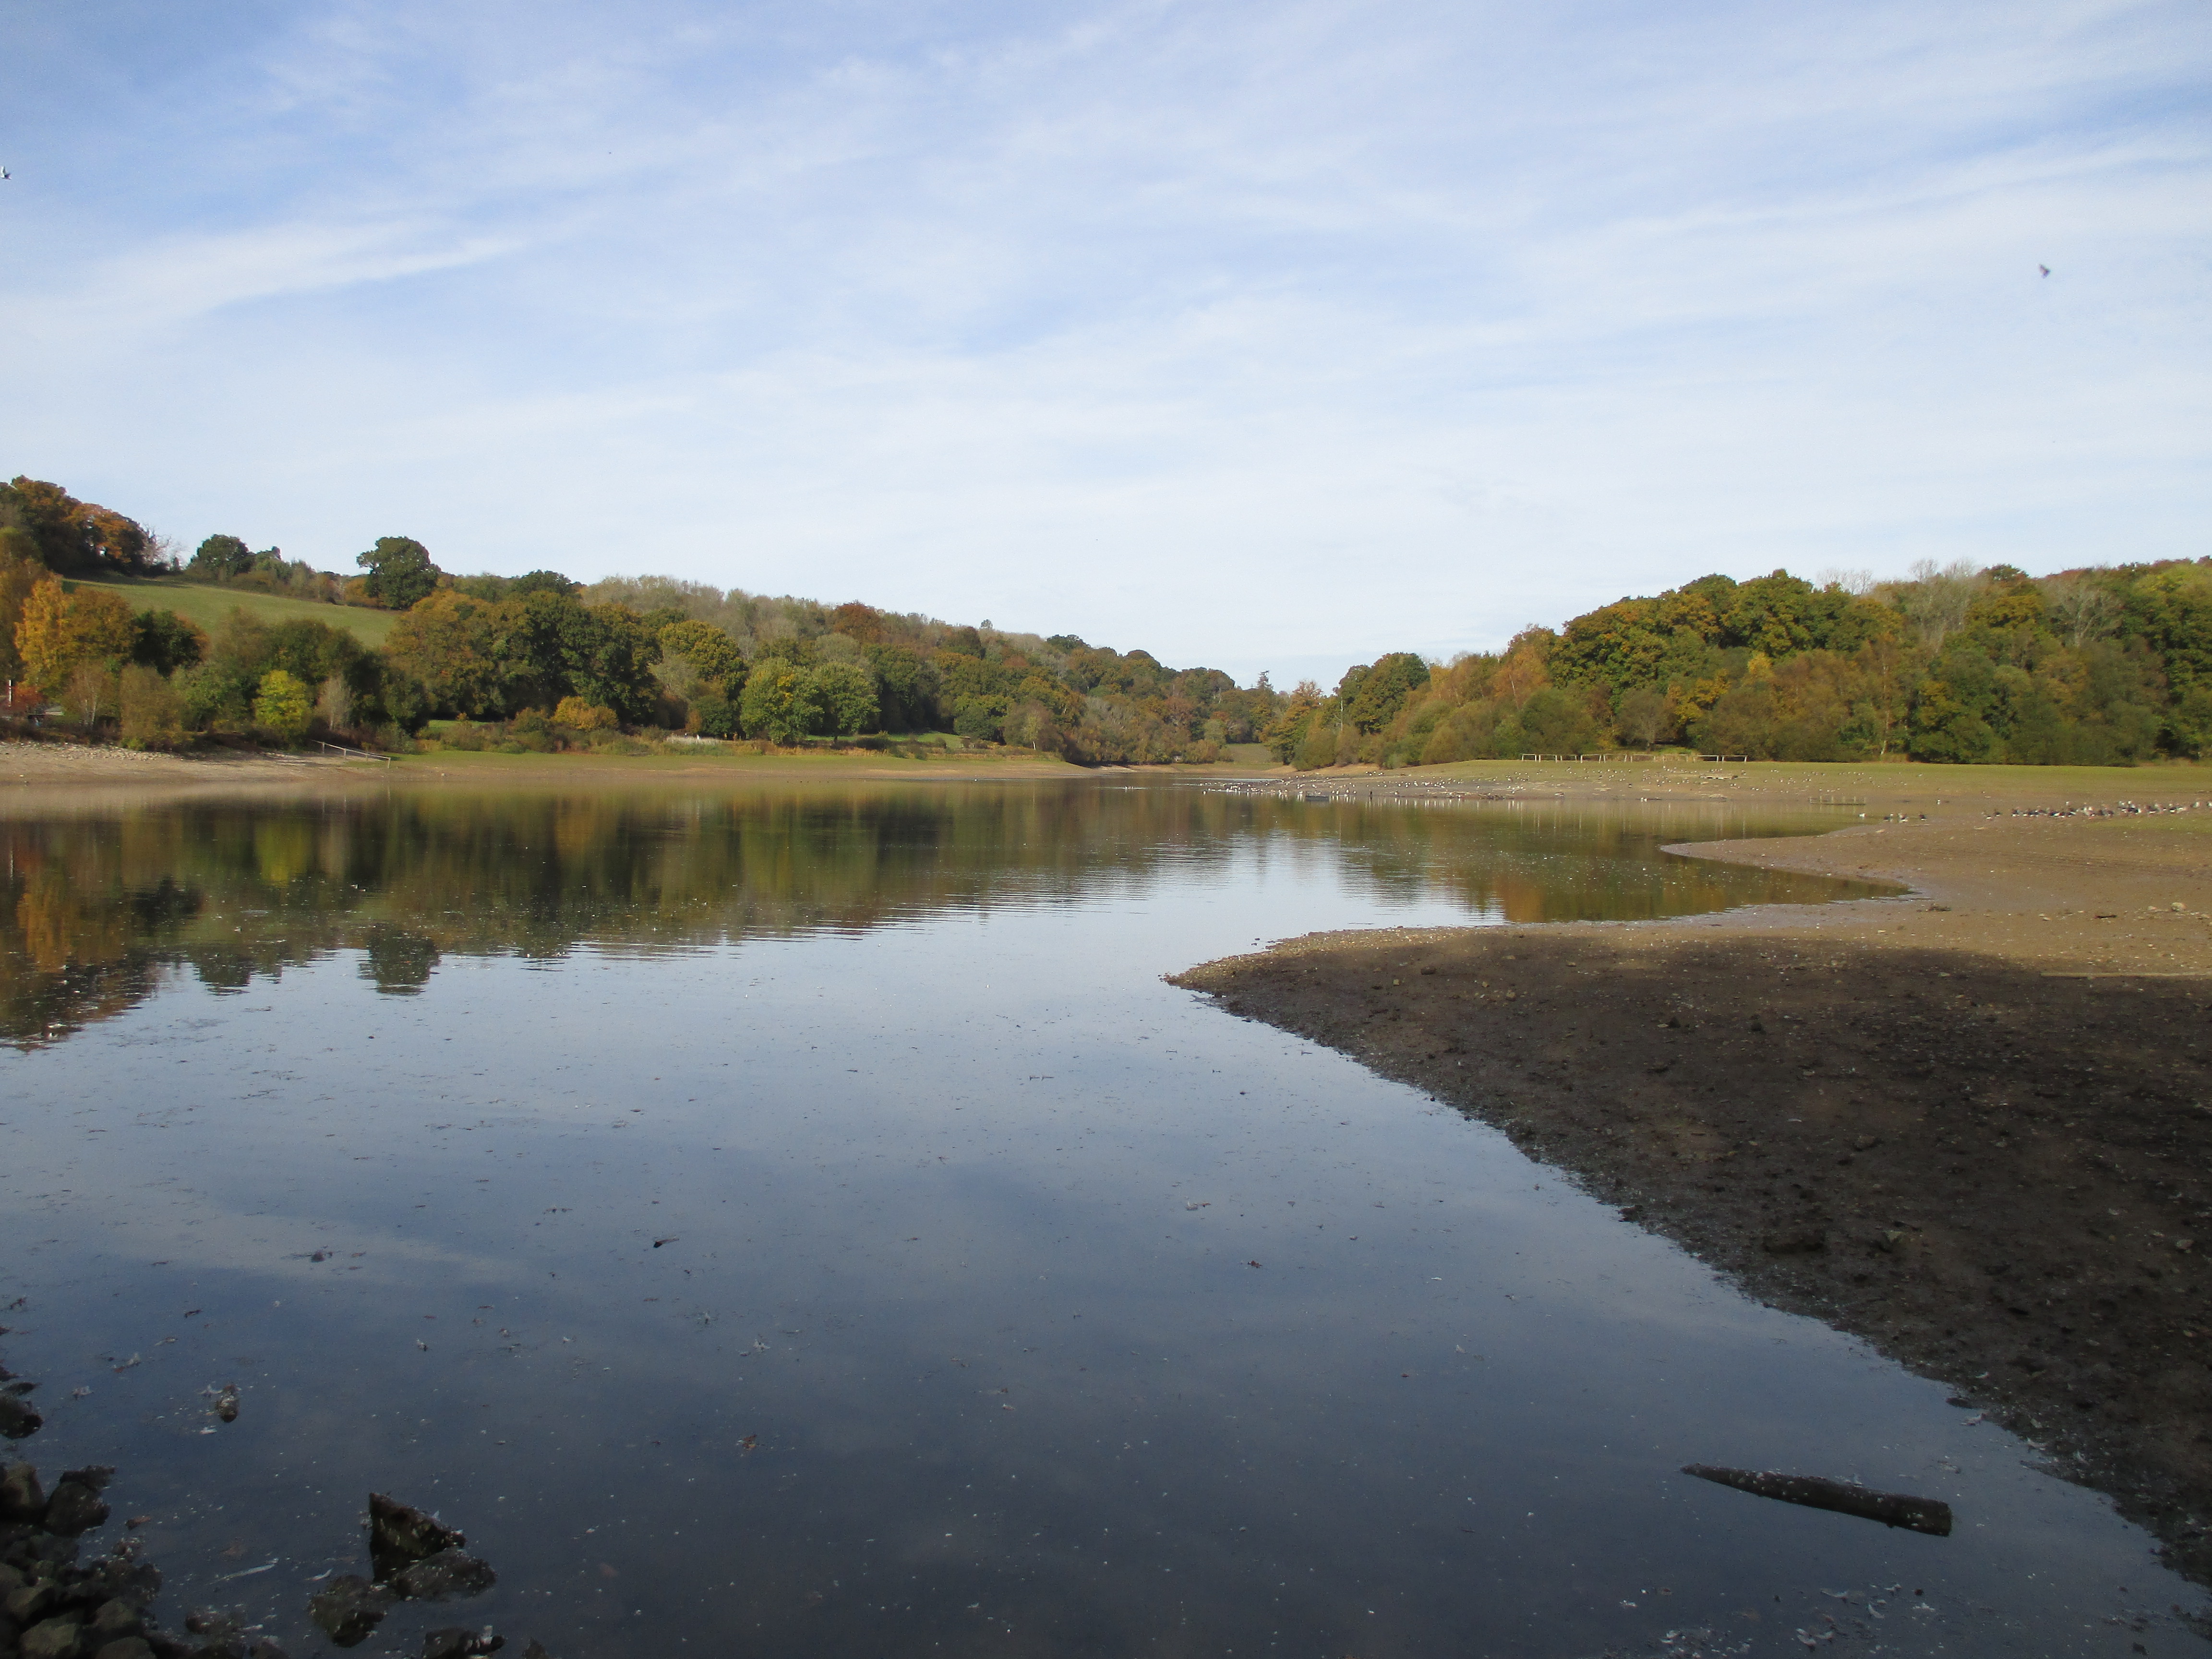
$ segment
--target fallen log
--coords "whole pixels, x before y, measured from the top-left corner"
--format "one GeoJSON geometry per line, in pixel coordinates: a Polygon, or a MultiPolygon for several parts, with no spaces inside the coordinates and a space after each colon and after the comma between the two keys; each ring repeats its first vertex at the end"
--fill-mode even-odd
{"type": "Polygon", "coordinates": [[[1948,1536],[1954,1522],[1949,1506],[1940,1501],[1908,1495],[1882,1492],[1851,1483],[1818,1477],[1742,1470],[1695,1463],[1683,1467],[1682,1473],[1759,1496],[1874,1520],[1893,1528],[1900,1527],[1936,1536],[1948,1536]]]}

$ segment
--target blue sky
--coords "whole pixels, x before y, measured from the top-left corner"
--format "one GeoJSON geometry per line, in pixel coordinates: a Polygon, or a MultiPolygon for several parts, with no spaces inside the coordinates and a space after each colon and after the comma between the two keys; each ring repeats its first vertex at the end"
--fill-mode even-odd
{"type": "Polygon", "coordinates": [[[1287,681],[1400,647],[1442,655],[1711,571],[1903,570],[1917,558],[2006,560],[2031,569],[2212,551],[2207,252],[2212,222],[2212,41],[2199,4],[1253,3],[451,3],[12,0],[1,12],[0,470],[57,479],[190,545],[217,529],[337,568],[380,534],[416,535],[449,569],[650,572],[1059,632],[1287,681]]]}

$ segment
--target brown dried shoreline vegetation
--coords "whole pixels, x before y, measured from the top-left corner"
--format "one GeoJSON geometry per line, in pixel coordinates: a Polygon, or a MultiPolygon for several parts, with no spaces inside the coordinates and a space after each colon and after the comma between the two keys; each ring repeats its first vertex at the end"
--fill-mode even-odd
{"type": "Polygon", "coordinates": [[[1717,847],[1741,860],[1899,877],[1922,889],[1909,898],[1662,923],[1316,935],[1176,976],[1226,1007],[1327,1043],[1502,1127],[1516,1144],[1771,1303],[1856,1334],[2045,1449],[2055,1471],[2103,1490],[2160,1537],[2172,1563],[2201,1580],[2212,1577],[2212,954],[2205,836],[2046,819],[1717,847]]]}

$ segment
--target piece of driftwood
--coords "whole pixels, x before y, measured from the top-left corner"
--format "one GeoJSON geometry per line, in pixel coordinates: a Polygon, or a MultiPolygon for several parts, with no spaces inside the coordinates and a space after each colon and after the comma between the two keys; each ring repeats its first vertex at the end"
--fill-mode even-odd
{"type": "Polygon", "coordinates": [[[1848,1514],[1936,1536],[1948,1536],[1954,1520],[1948,1505],[1940,1501],[1902,1494],[1886,1493],[1851,1483],[1820,1477],[1749,1471],[1695,1463],[1684,1467],[1683,1473],[1755,1495],[1810,1507],[1848,1514]]]}

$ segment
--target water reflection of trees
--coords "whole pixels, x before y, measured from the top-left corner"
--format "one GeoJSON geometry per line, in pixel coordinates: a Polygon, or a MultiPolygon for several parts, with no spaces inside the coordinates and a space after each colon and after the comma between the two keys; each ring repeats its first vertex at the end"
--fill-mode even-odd
{"type": "Polygon", "coordinates": [[[1302,802],[1170,787],[905,787],[701,796],[610,793],[564,796],[422,794],[283,805],[197,802],[0,824],[7,887],[0,919],[0,1037],[22,1047],[49,1042],[141,1002],[173,972],[228,992],[343,950],[361,952],[361,973],[389,994],[419,992],[445,956],[501,954],[552,960],[580,945],[655,950],[822,929],[859,931],[937,912],[1030,904],[1153,884],[1167,872],[1223,874],[1238,860],[1324,866],[1382,903],[1449,899],[1474,913],[1518,921],[1653,915],[1832,892],[1830,884],[1655,856],[1666,841],[1738,832],[1741,824],[1710,812],[1632,813],[1583,807],[1453,809],[1302,802]]]}

